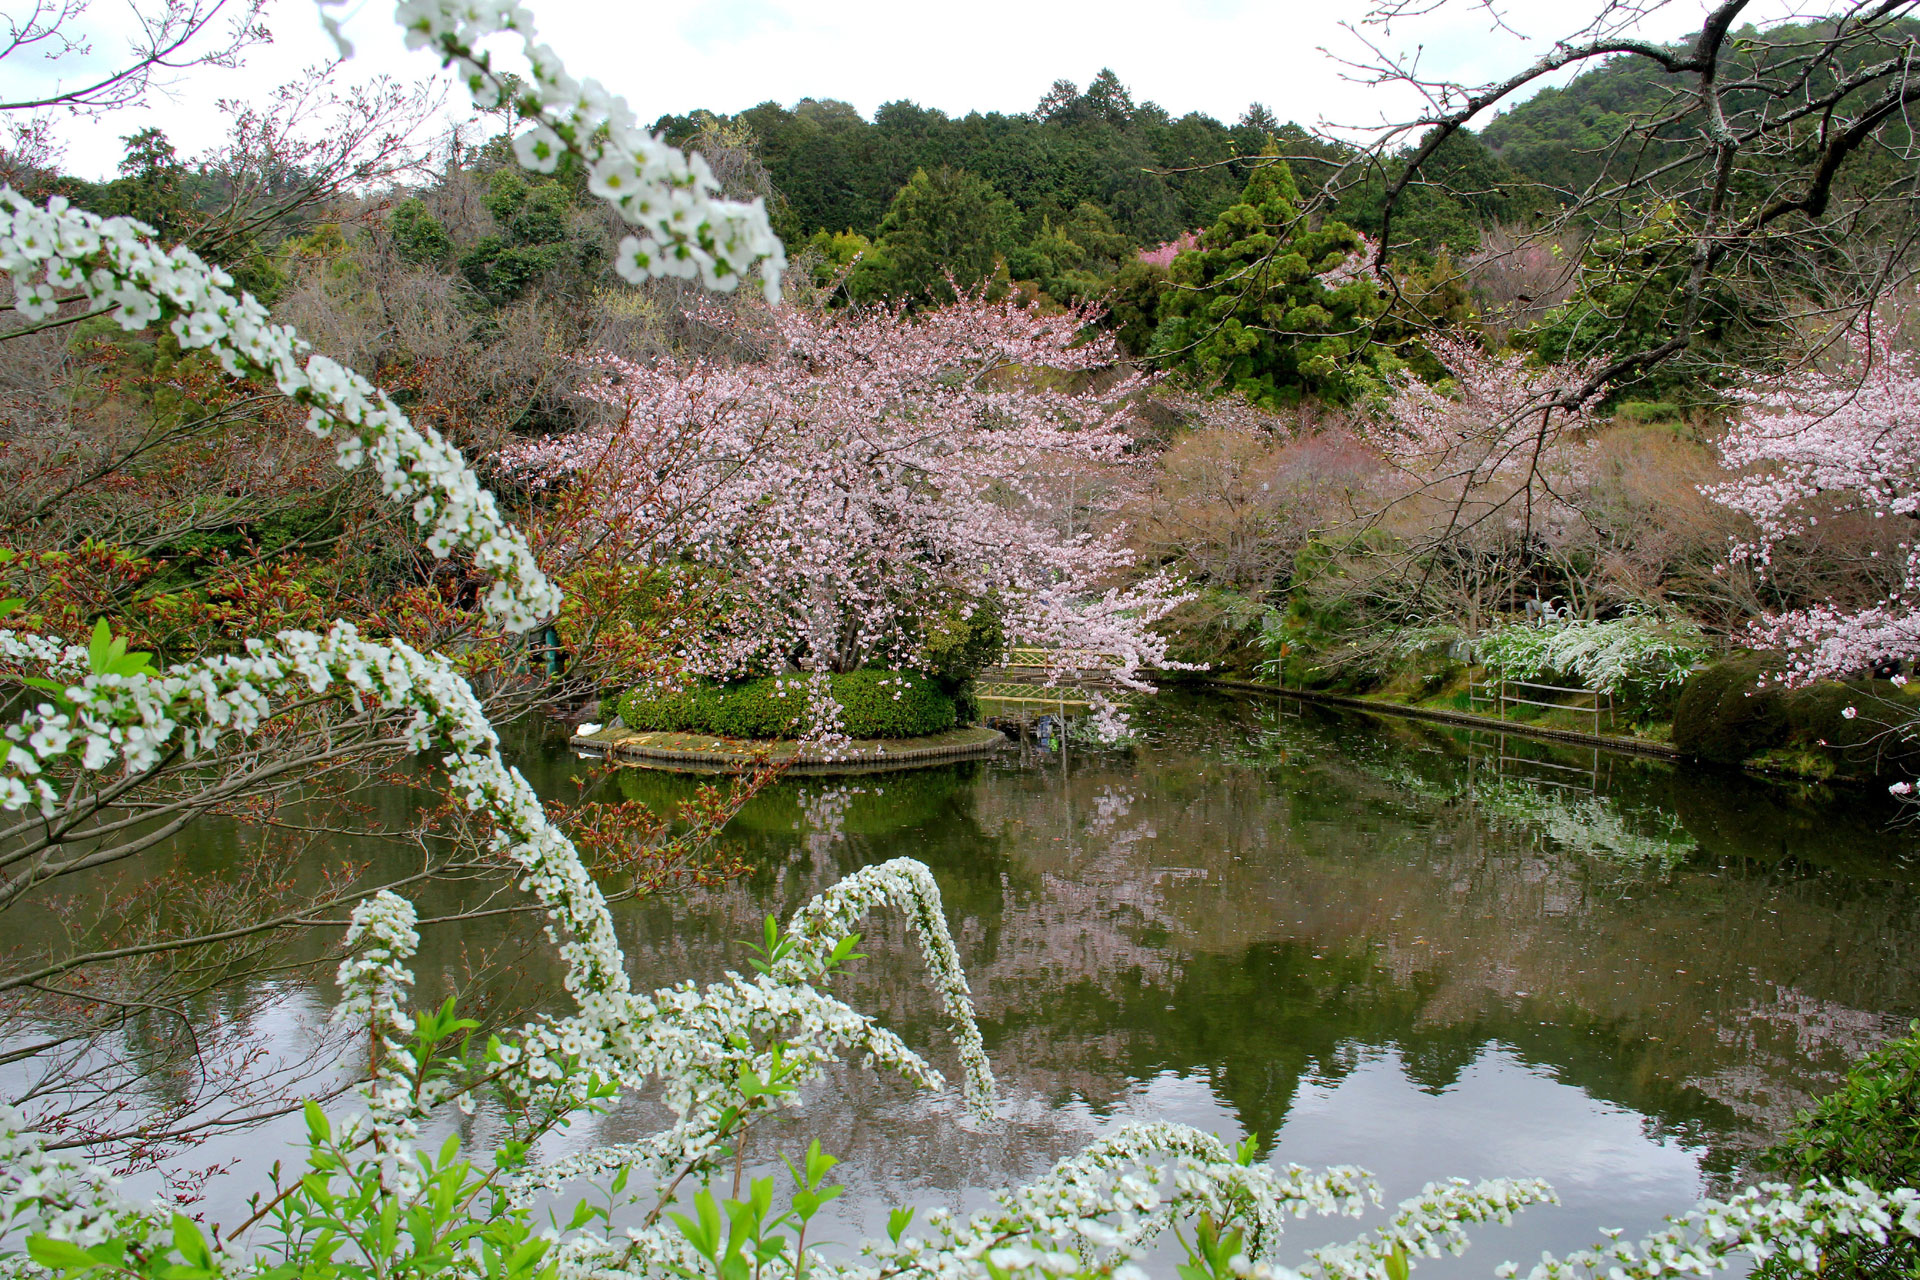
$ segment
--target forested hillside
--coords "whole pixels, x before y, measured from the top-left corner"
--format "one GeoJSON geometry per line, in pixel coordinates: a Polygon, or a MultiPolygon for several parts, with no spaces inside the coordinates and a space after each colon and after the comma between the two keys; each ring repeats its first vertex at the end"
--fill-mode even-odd
{"type": "MultiPolygon", "coordinates": [[[[1561,199],[1571,199],[1607,176],[1617,182],[1654,170],[1679,156],[1691,125],[1674,118],[1643,140],[1636,132],[1677,106],[1672,78],[1646,57],[1616,54],[1561,87],[1547,87],[1487,123],[1482,140],[1504,161],[1530,180],[1552,189],[1561,199]]],[[[1832,22],[1808,22],[1760,30],[1750,25],[1731,34],[1727,106],[1735,128],[1750,128],[1762,113],[1779,110],[1777,96],[1759,90],[1764,69],[1792,63],[1805,78],[1806,92],[1814,97],[1832,93],[1836,84],[1885,54],[1884,47],[1868,44],[1843,45],[1828,56],[1826,39],[1835,30],[1832,22]]],[[[1870,158],[1847,179],[1857,189],[1896,176],[1907,126],[1898,123],[1877,160],[1870,158]]],[[[1889,25],[1888,38],[1920,36],[1920,21],[1906,19],[1889,25]]]]}
{"type": "MultiPolygon", "coordinates": [[[[1304,183],[1316,185],[1356,153],[1313,137],[1298,124],[1281,122],[1262,104],[1253,102],[1232,126],[1197,111],[1176,117],[1153,101],[1138,101],[1111,69],[1103,69],[1085,89],[1059,79],[1029,113],[972,113],[958,119],[904,100],[882,105],[870,122],[844,101],[805,99],[790,108],[768,102],[728,119],[702,111],[661,118],[654,127],[678,145],[696,145],[704,127],[732,126],[764,165],[776,197],[775,223],[791,241],[825,232],[877,237],[897,195],[917,171],[960,170],[983,181],[1007,202],[1009,215],[996,230],[1006,250],[1033,241],[1047,221],[1058,225],[1094,209],[1137,246],[1153,246],[1207,224],[1239,199],[1250,171],[1246,158],[1278,154],[1290,158],[1304,183]]],[[[1467,179],[1451,185],[1477,194],[1465,199],[1435,190],[1422,196],[1408,232],[1409,249],[1472,248],[1479,221],[1522,213],[1535,202],[1525,180],[1466,135],[1452,143],[1442,163],[1447,172],[1467,179]]],[[[1337,213],[1363,231],[1370,231],[1381,184],[1377,176],[1342,186],[1337,213]]]]}

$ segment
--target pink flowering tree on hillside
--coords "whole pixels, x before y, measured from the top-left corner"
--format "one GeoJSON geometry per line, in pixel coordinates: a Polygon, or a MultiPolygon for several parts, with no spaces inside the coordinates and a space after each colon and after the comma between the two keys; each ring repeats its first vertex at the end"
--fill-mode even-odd
{"type": "Polygon", "coordinates": [[[1588,407],[1562,405],[1557,389],[1569,370],[1530,362],[1523,353],[1493,354],[1471,339],[1435,333],[1422,341],[1448,375],[1435,385],[1410,376],[1400,379],[1384,414],[1369,426],[1367,436],[1395,465],[1422,482],[1471,491],[1502,509],[1538,505],[1549,496],[1554,476],[1566,473],[1578,430],[1590,424],[1588,407]],[[1481,492],[1502,479],[1510,483],[1494,491],[1481,492]]]}
{"type": "Polygon", "coordinates": [[[1408,375],[1399,380],[1384,412],[1365,426],[1365,436],[1398,473],[1397,492],[1379,520],[1400,554],[1371,557],[1365,580],[1419,583],[1408,607],[1427,617],[1436,609],[1448,612],[1468,631],[1478,631],[1515,603],[1516,592],[1535,590],[1524,582],[1537,567],[1565,580],[1565,564],[1585,542],[1577,493],[1586,480],[1588,408],[1563,404],[1556,389],[1572,370],[1531,363],[1522,353],[1495,354],[1464,338],[1435,333],[1423,341],[1448,376],[1434,385],[1408,375]]]}
{"type": "Polygon", "coordinates": [[[708,580],[722,602],[682,645],[688,674],[721,677],[794,668],[824,674],[872,665],[919,667],[928,631],[992,609],[1008,643],[1053,648],[1065,673],[1097,653],[1120,683],[1144,688],[1144,672],[1171,665],[1153,625],[1179,601],[1177,586],[1161,574],[1122,583],[1132,558],[1108,512],[1119,504],[1127,477],[1125,417],[1142,378],[1116,370],[1117,350],[1105,335],[1082,341],[1086,313],[1045,314],[976,297],[912,317],[897,308],[830,315],[789,306],[746,320],[720,312],[708,317],[765,354],[742,362],[666,361],[645,365],[598,353],[584,393],[617,411],[606,425],[518,448],[504,460],[542,487],[568,489],[592,517],[583,535],[612,540],[637,562],[708,580]]]}
{"type": "Polygon", "coordinates": [[[1824,521],[1887,522],[1899,530],[1887,552],[1869,550],[1881,597],[1863,601],[1821,600],[1770,615],[1753,625],[1745,639],[1756,647],[1788,651],[1790,682],[1850,675],[1888,659],[1920,660],[1920,550],[1906,531],[1920,514],[1920,357],[1897,340],[1899,307],[1882,307],[1882,323],[1856,324],[1843,335],[1839,368],[1803,370],[1759,386],[1746,396],[1742,415],[1720,443],[1724,462],[1745,474],[1705,489],[1710,497],[1752,518],[1755,534],[1732,548],[1732,560],[1766,573],[1824,521]]]}

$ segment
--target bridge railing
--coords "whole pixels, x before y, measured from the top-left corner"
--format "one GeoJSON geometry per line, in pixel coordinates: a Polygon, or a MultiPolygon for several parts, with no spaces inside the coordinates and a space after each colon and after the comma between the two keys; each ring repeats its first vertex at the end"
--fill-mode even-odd
{"type": "Polygon", "coordinates": [[[1008,649],[1001,665],[1003,669],[1032,669],[1041,670],[1070,669],[1091,671],[1111,668],[1120,665],[1119,657],[1111,654],[1087,650],[1066,650],[1017,646],[1008,649]]]}

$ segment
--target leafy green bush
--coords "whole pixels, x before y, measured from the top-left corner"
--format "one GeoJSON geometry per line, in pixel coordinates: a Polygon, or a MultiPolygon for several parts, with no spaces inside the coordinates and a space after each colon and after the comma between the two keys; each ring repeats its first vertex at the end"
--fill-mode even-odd
{"type": "MultiPolygon", "coordinates": [[[[723,737],[761,739],[797,737],[812,725],[807,677],[788,674],[727,685],[702,683],[663,698],[636,689],[616,701],[617,712],[629,727],[637,730],[708,733],[723,737]]],[[[900,738],[924,736],[953,728],[958,718],[955,702],[930,679],[917,673],[870,669],[830,676],[832,696],[842,709],[841,728],[852,738],[900,738]]]]}
{"type": "Polygon", "coordinates": [[[1886,680],[1825,681],[1791,689],[1778,683],[1779,662],[1762,655],[1740,655],[1701,669],[1687,683],[1674,707],[1673,745],[1689,756],[1727,765],[1759,760],[1809,776],[1868,780],[1893,777],[1908,778],[1920,771],[1920,745],[1910,729],[1916,713],[1911,695],[1886,680]]]}
{"type": "Polygon", "coordinates": [[[953,699],[941,693],[930,681],[914,673],[869,669],[832,677],[833,695],[843,709],[843,727],[850,736],[892,738],[921,736],[951,729],[957,721],[953,699]]]}
{"type": "Polygon", "coordinates": [[[1698,670],[1685,684],[1675,705],[1672,730],[1673,745],[1685,755],[1717,763],[1738,764],[1759,752],[1785,743],[1788,731],[1783,692],[1777,684],[1761,682],[1779,666],[1758,655],[1738,655],[1698,670]]]}
{"type": "Polygon", "coordinates": [[[389,217],[389,229],[399,254],[409,262],[435,264],[444,263],[453,256],[455,245],[444,226],[419,198],[409,198],[396,205],[389,217]]]}
{"type": "MultiPolygon", "coordinates": [[[[1760,1158],[1763,1165],[1800,1184],[1824,1177],[1839,1185],[1853,1178],[1881,1191],[1920,1184],[1920,1033],[1920,1021],[1910,1025],[1910,1034],[1890,1041],[1855,1064],[1839,1088],[1796,1117],[1796,1122],[1760,1158]]],[[[1920,1271],[1920,1253],[1909,1239],[1883,1246],[1865,1242],[1844,1242],[1825,1256],[1820,1275],[1835,1280],[1858,1276],[1912,1276],[1920,1271]]],[[[1785,1274],[1786,1268],[1770,1265],[1761,1274],[1785,1274]]]]}
{"type": "Polygon", "coordinates": [[[1881,1190],[1920,1185],[1920,1033],[1920,1023],[1913,1023],[1909,1035],[1891,1040],[1852,1066],[1840,1088],[1797,1116],[1795,1124],[1763,1155],[1764,1164],[1797,1181],[1826,1177],[1837,1183],[1853,1177],[1881,1190]]]}

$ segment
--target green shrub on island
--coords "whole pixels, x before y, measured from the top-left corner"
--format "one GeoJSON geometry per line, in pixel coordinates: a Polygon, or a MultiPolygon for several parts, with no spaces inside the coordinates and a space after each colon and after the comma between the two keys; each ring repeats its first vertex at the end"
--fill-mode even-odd
{"type": "MultiPolygon", "coordinates": [[[[646,731],[705,733],[728,738],[770,739],[799,737],[812,726],[807,676],[791,674],[722,685],[704,682],[664,697],[636,689],[618,699],[614,706],[628,728],[646,731]]],[[[955,701],[927,677],[914,672],[868,669],[830,676],[833,697],[842,709],[840,728],[851,738],[910,738],[935,734],[954,728],[958,719],[955,701]]]]}

